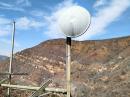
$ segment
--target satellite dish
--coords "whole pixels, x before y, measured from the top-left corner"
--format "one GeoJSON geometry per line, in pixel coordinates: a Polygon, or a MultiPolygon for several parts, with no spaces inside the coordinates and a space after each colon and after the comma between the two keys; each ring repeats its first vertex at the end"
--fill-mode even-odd
{"type": "Polygon", "coordinates": [[[60,27],[62,32],[68,37],[77,37],[85,33],[87,30],[90,24],[91,19],[89,18],[91,18],[89,13],[85,8],[78,6],[74,6],[70,7],[61,14],[60,15],[58,21],[60,27]]]}

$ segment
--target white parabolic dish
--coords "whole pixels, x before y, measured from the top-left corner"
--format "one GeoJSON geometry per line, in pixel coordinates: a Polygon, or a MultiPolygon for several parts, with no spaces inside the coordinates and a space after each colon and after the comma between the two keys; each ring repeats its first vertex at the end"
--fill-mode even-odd
{"type": "Polygon", "coordinates": [[[85,8],[78,6],[73,6],[71,7],[70,7],[67,9],[61,14],[60,15],[58,21],[60,27],[62,32],[68,37],[77,37],[85,33],[88,28],[90,24],[91,19],[89,18],[91,18],[89,13],[85,8]]]}

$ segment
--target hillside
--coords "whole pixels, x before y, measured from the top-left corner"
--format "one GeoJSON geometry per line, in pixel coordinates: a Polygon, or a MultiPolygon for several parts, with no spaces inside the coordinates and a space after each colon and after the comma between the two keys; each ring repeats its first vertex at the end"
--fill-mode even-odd
{"type": "MultiPolygon", "coordinates": [[[[121,38],[111,39],[106,40],[102,40],[80,41],[72,41],[72,59],[71,68],[72,90],[72,97],[130,97],[130,37],[125,37],[121,38]]],[[[13,76],[13,82],[16,84],[28,85],[39,86],[41,83],[50,78],[53,79],[53,83],[49,86],[52,87],[60,87],[65,88],[66,84],[65,83],[65,70],[66,72],[65,65],[65,40],[63,39],[58,39],[54,40],[49,40],[42,43],[34,47],[26,49],[22,51],[15,54],[13,64],[13,72],[26,72],[30,75],[26,76],[13,76]]],[[[0,65],[0,72],[3,72],[8,71],[8,65],[9,61],[8,59],[6,60],[1,62],[0,65]]],[[[15,96],[18,97],[28,97],[21,94],[21,96],[15,96]]],[[[4,94],[1,90],[1,95],[4,94]]],[[[1,78],[2,78],[6,76],[1,76],[1,78]]]]}

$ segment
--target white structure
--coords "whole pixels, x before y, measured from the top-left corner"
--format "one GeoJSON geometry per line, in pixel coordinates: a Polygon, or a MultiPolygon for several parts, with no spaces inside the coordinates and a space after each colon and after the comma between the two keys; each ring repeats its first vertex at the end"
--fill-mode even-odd
{"type": "Polygon", "coordinates": [[[73,6],[71,7],[70,7],[59,16],[58,22],[61,29],[64,34],[68,37],[77,37],[81,35],[86,32],[86,31],[88,28],[90,24],[90,15],[88,11],[84,8],[79,6],[73,6]]]}
{"type": "Polygon", "coordinates": [[[67,37],[66,40],[66,71],[67,87],[67,97],[71,97],[71,79],[70,75],[71,76],[70,74],[71,70],[70,72],[71,68],[71,38],[74,38],[79,36],[85,33],[90,25],[90,15],[88,11],[84,8],[79,6],[74,6],[70,7],[59,16],[59,21],[58,19],[59,25],[62,31],[66,36],[67,37]]]}

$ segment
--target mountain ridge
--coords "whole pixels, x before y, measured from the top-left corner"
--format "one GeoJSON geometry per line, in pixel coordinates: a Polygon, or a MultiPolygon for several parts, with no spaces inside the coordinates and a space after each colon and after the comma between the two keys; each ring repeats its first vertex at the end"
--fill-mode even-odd
{"type": "MultiPolygon", "coordinates": [[[[71,53],[72,59],[71,68],[72,90],[71,89],[72,95],[72,97],[125,97],[129,97],[130,95],[130,62],[130,51],[130,36],[126,37],[99,41],[94,40],[80,41],[72,41],[71,53]]],[[[52,87],[59,87],[66,88],[66,75],[65,56],[66,58],[65,51],[65,39],[56,39],[54,40],[49,40],[41,43],[31,48],[29,48],[17,53],[14,55],[13,68],[13,72],[27,72],[30,74],[27,76],[15,76],[13,77],[13,81],[17,84],[29,85],[38,86],[43,82],[49,78],[53,79],[53,83],[49,86],[52,87]]],[[[9,60],[7,60],[0,63],[1,69],[0,67],[0,71],[4,71],[2,72],[8,71],[8,64],[9,60]]],[[[22,96],[19,97],[24,97],[21,93],[22,96]]]]}

